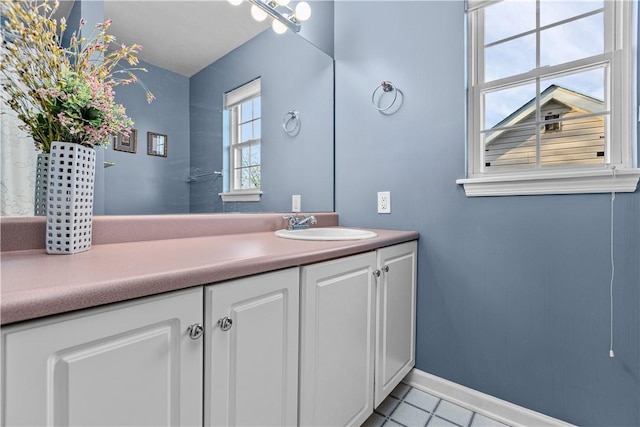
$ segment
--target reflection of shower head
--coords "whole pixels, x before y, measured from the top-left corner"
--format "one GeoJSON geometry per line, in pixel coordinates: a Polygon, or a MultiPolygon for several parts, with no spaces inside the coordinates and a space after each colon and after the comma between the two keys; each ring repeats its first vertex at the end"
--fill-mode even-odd
{"type": "Polygon", "coordinates": [[[220,171],[202,172],[197,168],[192,168],[190,175],[186,179],[186,183],[196,182],[201,180],[201,178],[214,177],[214,180],[217,179],[224,174],[220,171]]]}

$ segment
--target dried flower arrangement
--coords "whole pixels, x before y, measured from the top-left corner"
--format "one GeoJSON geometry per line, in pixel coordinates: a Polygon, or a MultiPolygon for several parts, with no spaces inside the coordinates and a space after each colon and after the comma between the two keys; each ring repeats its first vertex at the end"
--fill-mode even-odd
{"type": "Polygon", "coordinates": [[[83,35],[85,20],[81,20],[78,30],[72,33],[67,47],[62,45],[63,35],[67,26],[63,18],[59,22],[53,18],[59,3],[39,0],[16,1],[12,0],[2,0],[2,13],[6,20],[3,24],[0,69],[0,77],[2,81],[2,97],[9,107],[15,111],[23,129],[33,137],[37,150],[48,154],[53,141],[71,142],[90,147],[103,146],[109,143],[112,135],[123,134],[127,136],[134,122],[126,115],[125,108],[114,100],[114,87],[136,82],[141,84],[150,103],[154,96],[137,78],[133,71],[147,71],[142,68],[134,68],[138,63],[137,55],[142,47],[137,45],[115,47],[115,37],[106,33],[112,21],[96,24],[88,37],[83,35]]]}

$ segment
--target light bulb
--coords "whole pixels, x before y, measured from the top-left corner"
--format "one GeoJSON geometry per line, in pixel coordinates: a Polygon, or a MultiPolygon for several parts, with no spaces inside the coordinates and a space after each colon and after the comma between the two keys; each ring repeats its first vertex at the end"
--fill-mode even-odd
{"type": "Polygon", "coordinates": [[[272,27],[273,31],[277,34],[284,34],[287,30],[287,28],[283,23],[276,19],[274,19],[272,23],[272,27]]]}
{"type": "Polygon", "coordinates": [[[290,2],[290,0],[275,0],[275,3],[279,5],[285,6],[289,4],[290,2]]]}
{"type": "Polygon", "coordinates": [[[296,5],[295,10],[295,17],[300,21],[305,21],[309,19],[311,15],[311,9],[310,5],[306,2],[305,1],[301,1],[296,5]]]}
{"type": "Polygon", "coordinates": [[[251,14],[253,18],[257,21],[262,21],[266,19],[267,15],[267,13],[260,8],[255,5],[252,5],[251,10],[251,14]]]}
{"type": "Polygon", "coordinates": [[[241,4],[243,0],[228,0],[229,3],[235,6],[237,6],[241,4]]]}

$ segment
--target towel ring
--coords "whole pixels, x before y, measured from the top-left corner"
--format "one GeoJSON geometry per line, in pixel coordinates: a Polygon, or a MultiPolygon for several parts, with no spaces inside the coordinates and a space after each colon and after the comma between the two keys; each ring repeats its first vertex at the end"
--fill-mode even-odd
{"type": "Polygon", "coordinates": [[[392,82],[388,81],[382,81],[380,85],[375,88],[372,94],[371,100],[372,104],[376,110],[383,112],[389,110],[395,103],[397,99],[398,93],[398,89],[394,87],[392,82]],[[394,96],[390,104],[384,107],[381,107],[376,104],[375,99],[376,94],[381,88],[384,93],[394,92],[394,96]]]}
{"type": "Polygon", "coordinates": [[[300,122],[300,117],[298,112],[294,110],[291,110],[284,114],[282,125],[284,132],[290,135],[296,135],[300,128],[301,123],[300,122]]]}

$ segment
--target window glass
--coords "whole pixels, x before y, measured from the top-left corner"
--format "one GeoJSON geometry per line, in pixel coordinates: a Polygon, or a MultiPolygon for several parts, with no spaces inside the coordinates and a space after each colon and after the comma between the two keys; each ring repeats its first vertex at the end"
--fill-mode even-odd
{"type": "Polygon", "coordinates": [[[253,114],[254,117],[261,117],[261,96],[258,96],[252,100],[253,114]]]}
{"type": "Polygon", "coordinates": [[[533,70],[536,66],[536,39],[535,34],[532,34],[494,45],[485,49],[485,81],[487,82],[527,72],[533,70]]]}
{"type": "Polygon", "coordinates": [[[485,114],[484,125],[484,129],[488,129],[500,125],[513,125],[513,123],[500,123],[515,114],[528,103],[535,99],[536,93],[536,89],[535,82],[530,82],[526,84],[485,93],[484,98],[484,110],[485,114]]]}
{"type": "Polygon", "coordinates": [[[250,155],[250,161],[249,159],[250,164],[255,165],[259,165],[261,162],[261,152],[259,144],[258,146],[253,146],[250,155]]]}
{"type": "Polygon", "coordinates": [[[602,0],[560,1],[556,0],[542,0],[540,3],[540,16],[541,26],[545,26],[551,24],[603,8],[604,5],[602,0]]]}
{"type": "Polygon", "coordinates": [[[541,66],[551,66],[589,57],[604,53],[604,25],[603,12],[574,21],[573,21],[541,31],[540,36],[540,62],[541,66]]]}
{"type": "Polygon", "coordinates": [[[260,166],[254,166],[241,169],[241,181],[242,189],[253,189],[260,188],[260,166]]]}
{"type": "Polygon", "coordinates": [[[526,0],[515,2],[504,1],[485,8],[485,25],[484,37],[485,45],[532,30],[536,28],[536,1],[526,0]]]}
{"type": "Polygon", "coordinates": [[[546,125],[541,125],[540,148],[540,167],[571,167],[576,166],[604,164],[606,160],[605,154],[606,146],[605,133],[604,133],[606,116],[597,116],[593,117],[586,117],[555,123],[555,131],[546,131],[546,125]]]}
{"type": "Polygon", "coordinates": [[[528,169],[536,167],[537,163],[537,154],[536,127],[527,127],[525,128],[509,128],[499,131],[491,131],[483,133],[484,161],[483,165],[486,171],[493,171],[509,169],[528,169]]]}
{"type": "Polygon", "coordinates": [[[257,119],[252,122],[252,131],[253,139],[260,139],[261,137],[261,119],[257,119]]]}
{"type": "Polygon", "coordinates": [[[253,100],[248,100],[250,101],[243,102],[240,106],[241,116],[241,120],[239,120],[243,123],[251,121],[254,115],[253,108],[253,100]]]}
{"type": "Polygon", "coordinates": [[[240,126],[240,133],[239,142],[246,142],[253,139],[253,124],[252,122],[248,122],[246,123],[242,123],[240,126]]]}
{"type": "Polygon", "coordinates": [[[605,99],[605,86],[606,68],[602,66],[591,70],[567,73],[559,76],[554,76],[547,78],[541,80],[540,89],[542,93],[549,90],[552,86],[559,87],[566,89],[565,99],[571,95],[571,102],[580,107],[586,113],[593,113],[602,112],[608,109],[605,99]]]}

